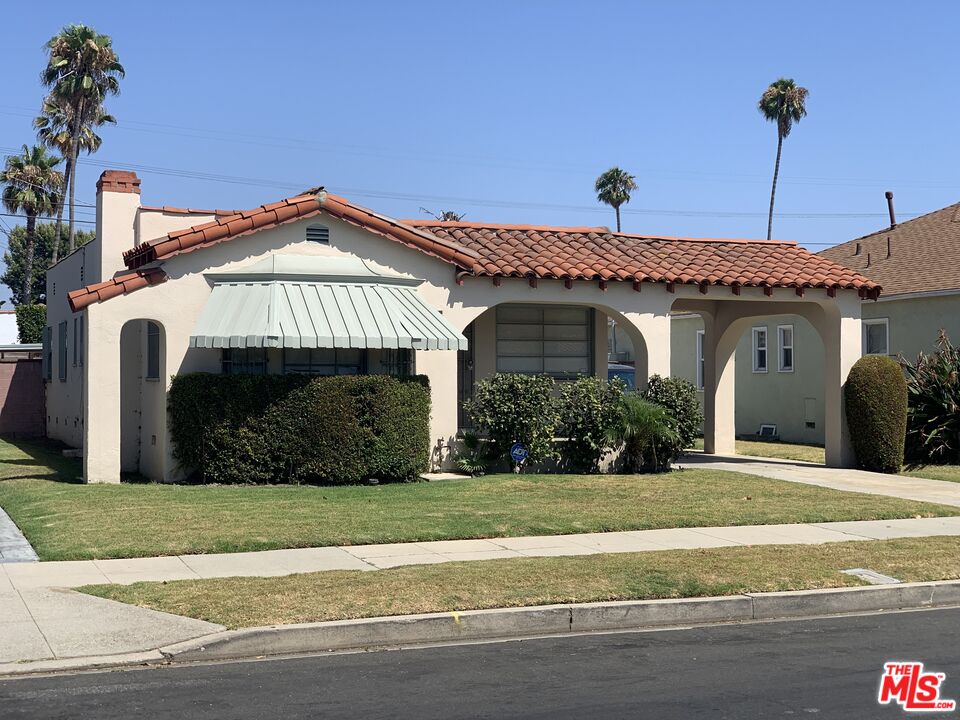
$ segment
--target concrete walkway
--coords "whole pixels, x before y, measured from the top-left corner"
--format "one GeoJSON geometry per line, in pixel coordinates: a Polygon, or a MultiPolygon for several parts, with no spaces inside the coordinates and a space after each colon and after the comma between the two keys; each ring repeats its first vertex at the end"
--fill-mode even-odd
{"type": "Polygon", "coordinates": [[[803,544],[949,535],[960,536],[959,517],[728,527],[708,527],[481,540],[464,540],[298,549],[212,555],[193,555],[134,559],[0,564],[0,663],[140,652],[220,631],[220,626],[88,596],[68,589],[88,584],[243,576],[272,576],[331,570],[375,570],[406,565],[503,558],[565,556],[746,545],[803,544]]]}
{"type": "Polygon", "coordinates": [[[691,451],[677,463],[682,467],[696,467],[738,472],[774,479],[820,486],[837,490],[889,496],[910,500],[950,505],[960,507],[960,483],[870,472],[856,469],[827,468],[822,465],[798,461],[735,455],[707,455],[698,451],[691,451]]]}
{"type": "Polygon", "coordinates": [[[29,562],[37,562],[38,558],[34,550],[19,529],[2,508],[0,508],[0,563],[29,562]]]}

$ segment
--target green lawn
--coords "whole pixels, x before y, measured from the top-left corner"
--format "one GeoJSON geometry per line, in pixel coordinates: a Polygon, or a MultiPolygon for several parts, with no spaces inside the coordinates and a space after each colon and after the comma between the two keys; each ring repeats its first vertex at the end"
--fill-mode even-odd
{"type": "Polygon", "coordinates": [[[230,552],[314,546],[573,533],[679,527],[877,519],[960,514],[960,509],[871,495],[851,493],[733,473],[699,469],[659,475],[499,475],[476,479],[375,486],[316,487],[302,486],[194,486],[153,484],[85,485],[39,478],[75,479],[74,463],[63,464],[52,452],[19,443],[19,448],[0,441],[6,479],[0,482],[0,505],[16,522],[44,560],[132,557],[194,553],[230,552]]]}
{"type": "Polygon", "coordinates": [[[955,482],[960,482],[960,466],[956,465],[927,465],[914,468],[906,469],[900,474],[915,477],[955,482]]]}
{"type": "MultiPolygon", "coordinates": [[[[825,463],[825,451],[823,447],[811,445],[779,442],[772,442],[737,440],[735,444],[735,450],[738,455],[742,455],[801,461],[821,464],[825,463]]],[[[703,441],[701,437],[695,440],[694,449],[703,450],[703,441]]]]}
{"type": "Polygon", "coordinates": [[[937,537],[800,546],[795,545],[740,547],[567,557],[510,559],[413,566],[377,571],[337,571],[264,578],[251,577],[96,586],[82,589],[95,595],[234,627],[254,626],[429,612],[581,602],[722,595],[753,591],[777,591],[860,585],[864,583],[839,571],[864,566],[909,582],[960,578],[960,537],[937,537]]]}

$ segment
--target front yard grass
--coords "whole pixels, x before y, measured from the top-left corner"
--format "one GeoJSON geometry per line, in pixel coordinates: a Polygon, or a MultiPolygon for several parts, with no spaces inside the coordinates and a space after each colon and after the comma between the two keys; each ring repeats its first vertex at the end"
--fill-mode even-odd
{"type": "MultiPolygon", "coordinates": [[[[791,443],[739,440],[735,440],[735,454],[750,456],[802,461],[821,464],[825,463],[825,449],[819,446],[791,443]]],[[[701,437],[695,440],[694,449],[703,450],[703,441],[701,437]]]]}
{"type": "Polygon", "coordinates": [[[724,548],[549,558],[510,559],[413,566],[375,571],[335,571],[266,578],[249,577],[94,586],[81,589],[87,593],[158,610],[203,619],[231,628],[431,612],[583,602],[726,595],[744,592],[778,591],[861,585],[865,583],[839,571],[862,566],[909,582],[960,578],[960,537],[933,537],[801,546],[793,545],[724,548]]]}
{"type": "Polygon", "coordinates": [[[904,470],[899,474],[903,475],[921,478],[954,482],[960,482],[960,465],[924,465],[926,466],[912,467],[904,470]]]}

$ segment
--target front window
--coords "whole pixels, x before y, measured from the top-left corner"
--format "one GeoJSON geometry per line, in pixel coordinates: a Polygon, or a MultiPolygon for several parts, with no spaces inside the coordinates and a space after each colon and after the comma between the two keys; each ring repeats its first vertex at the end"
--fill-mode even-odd
{"type": "Polygon", "coordinates": [[[384,349],[381,353],[381,366],[384,372],[390,375],[403,377],[407,377],[411,375],[413,371],[413,352],[409,349],[384,349]]]}
{"type": "Polygon", "coordinates": [[[283,373],[292,373],[316,375],[351,375],[364,374],[366,370],[366,354],[362,349],[350,348],[303,348],[299,349],[285,349],[283,353],[283,373]]]}
{"type": "Polygon", "coordinates": [[[889,326],[887,318],[878,319],[865,320],[862,322],[863,328],[863,332],[862,355],[889,355],[889,326]]]}
{"type": "Polygon", "coordinates": [[[594,316],[591,308],[572,306],[545,306],[521,304],[506,304],[496,307],[496,368],[498,372],[533,374],[548,374],[558,379],[569,379],[594,373],[594,316]]]}
{"type": "Polygon", "coordinates": [[[752,329],[752,340],[753,372],[758,373],[763,373],[767,372],[767,327],[756,327],[752,329]]]}
{"type": "Polygon", "coordinates": [[[223,374],[244,374],[265,375],[267,368],[267,351],[263,348],[231,348],[222,350],[221,359],[221,370],[223,374]]]}
{"type": "Polygon", "coordinates": [[[778,372],[793,372],[794,368],[794,330],[792,325],[784,325],[778,327],[778,341],[779,349],[778,372]]]}

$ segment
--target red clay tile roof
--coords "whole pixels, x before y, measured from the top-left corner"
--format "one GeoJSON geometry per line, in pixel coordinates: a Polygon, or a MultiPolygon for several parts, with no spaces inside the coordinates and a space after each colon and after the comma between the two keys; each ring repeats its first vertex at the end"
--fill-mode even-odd
{"type": "Polygon", "coordinates": [[[168,214],[191,215],[208,215],[223,216],[239,214],[243,212],[242,210],[230,209],[212,209],[182,208],[171,206],[155,206],[141,205],[139,210],[150,212],[160,212],[168,214]]]}
{"type": "Polygon", "coordinates": [[[162,283],[168,279],[164,270],[158,267],[137,270],[117,275],[109,280],[82,288],[68,293],[68,302],[72,311],[76,312],[95,302],[100,302],[145,287],[162,283]]]}
{"type": "Polygon", "coordinates": [[[885,296],[912,293],[960,289],[960,202],[899,224],[893,229],[885,229],[822,251],[821,256],[853,268],[883,286],[885,296]]]}
{"type": "Polygon", "coordinates": [[[609,232],[606,228],[526,226],[436,221],[405,221],[414,226],[474,251],[481,256],[481,269],[472,273],[477,275],[599,280],[682,283],[737,286],[855,289],[872,296],[879,293],[879,285],[858,273],[788,242],[774,242],[731,239],[706,239],[645,236],[609,232]]]}
{"type": "Polygon", "coordinates": [[[219,217],[212,221],[170,233],[124,253],[124,262],[134,272],[70,293],[70,304],[75,309],[167,279],[158,268],[142,269],[154,262],[326,212],[345,221],[448,262],[458,268],[460,275],[672,283],[742,287],[769,287],[857,289],[863,297],[879,296],[880,285],[855,271],[791,243],[728,239],[708,239],[644,236],[610,232],[606,227],[564,227],[413,220],[399,222],[319,189],[277,202],[219,217]]]}
{"type": "Polygon", "coordinates": [[[321,189],[319,194],[304,194],[246,211],[220,217],[211,222],[172,232],[165,237],[142,244],[124,253],[125,264],[132,269],[186,252],[295,221],[316,216],[323,211],[371,231],[463,267],[472,268],[479,258],[475,253],[436,237],[428,232],[421,231],[351,203],[343,198],[325,193],[321,189]]]}

